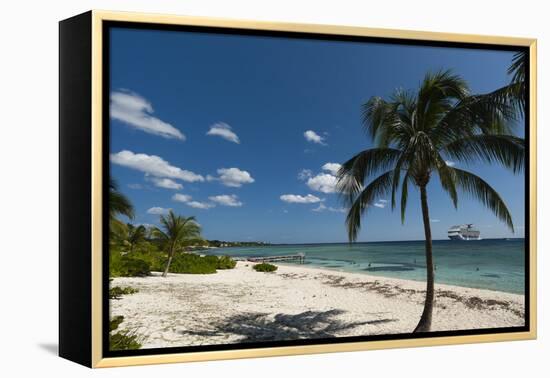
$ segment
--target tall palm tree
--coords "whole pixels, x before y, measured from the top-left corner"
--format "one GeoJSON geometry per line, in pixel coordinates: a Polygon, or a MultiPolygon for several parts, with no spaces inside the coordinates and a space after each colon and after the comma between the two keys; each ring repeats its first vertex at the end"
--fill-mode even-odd
{"type": "Polygon", "coordinates": [[[165,269],[162,275],[163,277],[167,276],[171,262],[175,253],[181,250],[185,245],[191,241],[200,240],[201,238],[200,234],[201,230],[194,217],[184,217],[176,215],[171,209],[167,216],[161,215],[160,220],[163,230],[157,228],[153,229],[153,236],[161,240],[166,246],[168,250],[168,258],[165,269]]]}
{"type": "Polygon", "coordinates": [[[129,246],[129,252],[131,253],[138,244],[146,240],[147,234],[147,229],[143,225],[135,226],[129,223],[127,225],[127,235],[126,242],[129,246]]]}
{"type": "Polygon", "coordinates": [[[376,96],[363,105],[363,122],[366,130],[375,143],[375,147],[362,151],[344,163],[338,173],[338,189],[349,209],[346,221],[349,242],[355,241],[361,226],[361,216],[366,213],[377,199],[391,196],[391,207],[395,208],[397,192],[401,186],[401,219],[404,223],[409,185],[415,186],[419,190],[424,228],[427,279],[427,288],[423,312],[414,332],[425,332],[430,331],[434,298],[434,268],[427,187],[433,177],[437,176],[442,187],[449,195],[456,209],[459,189],[479,201],[490,210],[513,231],[512,217],[500,195],[484,180],[473,173],[448,165],[447,160],[469,164],[477,162],[497,163],[516,172],[523,170],[524,162],[524,140],[511,134],[510,123],[517,117],[514,106],[498,97],[491,95],[471,95],[464,80],[448,71],[427,74],[416,93],[397,90],[388,101],[376,96]]]}

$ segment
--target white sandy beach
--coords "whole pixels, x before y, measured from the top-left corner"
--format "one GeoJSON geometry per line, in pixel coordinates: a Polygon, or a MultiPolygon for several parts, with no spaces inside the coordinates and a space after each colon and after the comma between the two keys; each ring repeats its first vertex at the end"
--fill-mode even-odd
{"type": "MultiPolygon", "coordinates": [[[[123,315],[125,319],[119,328],[131,330],[142,336],[143,348],[183,346],[245,342],[401,333],[410,333],[419,320],[423,305],[425,284],[420,282],[297,266],[280,265],[275,273],[262,273],[252,270],[252,263],[238,262],[237,268],[208,275],[171,274],[165,279],[156,274],[146,278],[114,278],[111,286],[129,286],[139,289],[138,293],[111,301],[111,316],[123,315]]],[[[524,295],[436,284],[436,298],[432,327],[433,331],[522,326],[524,322],[524,295]]]]}

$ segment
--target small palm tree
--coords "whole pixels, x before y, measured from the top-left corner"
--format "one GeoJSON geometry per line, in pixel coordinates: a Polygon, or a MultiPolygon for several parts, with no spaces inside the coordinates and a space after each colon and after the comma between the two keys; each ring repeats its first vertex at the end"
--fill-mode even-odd
{"type": "Polygon", "coordinates": [[[152,235],[162,241],[168,249],[168,258],[165,269],[162,276],[166,277],[174,255],[190,242],[201,240],[201,229],[193,216],[189,217],[184,217],[176,215],[171,209],[167,216],[161,215],[160,220],[163,230],[157,228],[153,229],[152,235]]]}
{"type": "Polygon", "coordinates": [[[133,252],[134,248],[138,245],[146,240],[147,234],[147,229],[143,225],[135,226],[129,223],[127,225],[127,237],[125,241],[129,248],[129,253],[133,252]]]}
{"type": "Polygon", "coordinates": [[[508,101],[493,95],[470,95],[467,85],[461,78],[446,70],[432,74],[428,72],[416,93],[397,90],[388,101],[376,96],[363,105],[364,112],[363,119],[366,130],[375,142],[375,147],[362,151],[343,164],[338,174],[338,189],[349,209],[346,221],[349,242],[355,241],[361,226],[361,216],[368,211],[377,199],[391,196],[391,208],[395,208],[397,191],[401,186],[401,219],[404,223],[409,185],[415,186],[419,190],[424,229],[427,277],[427,287],[424,308],[419,323],[413,332],[425,332],[430,331],[434,298],[434,269],[427,187],[433,177],[437,176],[442,187],[449,195],[456,208],[458,200],[458,189],[479,200],[513,231],[512,217],[500,195],[482,178],[470,172],[450,166],[445,159],[468,164],[477,162],[498,163],[516,172],[522,171],[524,164],[524,140],[511,134],[509,122],[515,119],[515,106],[508,101]]]}

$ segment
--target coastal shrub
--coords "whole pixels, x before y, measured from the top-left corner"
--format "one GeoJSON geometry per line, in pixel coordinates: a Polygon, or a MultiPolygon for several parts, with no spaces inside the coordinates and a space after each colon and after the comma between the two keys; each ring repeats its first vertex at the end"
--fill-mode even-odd
{"type": "Polygon", "coordinates": [[[231,269],[235,268],[236,264],[235,260],[228,256],[221,256],[218,258],[217,269],[223,270],[226,269],[231,269]]]}
{"type": "Polygon", "coordinates": [[[133,332],[127,331],[121,331],[110,335],[109,343],[110,347],[110,350],[131,350],[140,349],[142,345],[139,341],[140,337],[133,332]]]}
{"type": "Polygon", "coordinates": [[[123,316],[116,316],[110,320],[109,327],[109,331],[112,331],[118,328],[119,325],[123,322],[124,318],[123,316]]]}
{"type": "Polygon", "coordinates": [[[198,256],[202,259],[203,259],[205,264],[211,265],[218,266],[219,260],[217,256],[209,255],[205,256],[198,256]]]}
{"type": "Polygon", "coordinates": [[[136,333],[135,331],[121,331],[114,333],[112,332],[119,328],[119,325],[123,322],[124,318],[123,316],[115,316],[110,322],[109,327],[110,333],[109,338],[109,342],[110,350],[123,350],[140,349],[142,345],[140,341],[140,337],[136,333]]]}
{"type": "Polygon", "coordinates": [[[169,272],[174,273],[199,274],[209,274],[216,273],[216,269],[218,264],[218,258],[215,256],[208,256],[202,257],[198,255],[184,253],[186,254],[178,254],[173,257],[170,267],[169,272]]]}
{"type": "Polygon", "coordinates": [[[123,276],[134,277],[142,277],[146,276],[150,274],[150,264],[142,259],[133,258],[128,256],[123,256],[121,260],[122,260],[123,272],[123,276]]]}
{"type": "Polygon", "coordinates": [[[119,251],[115,250],[111,250],[109,256],[109,263],[110,277],[141,277],[149,275],[151,270],[150,267],[150,263],[139,258],[128,255],[124,255],[119,251]]]}
{"type": "Polygon", "coordinates": [[[253,269],[259,272],[273,272],[277,270],[278,268],[278,267],[272,264],[266,263],[261,263],[253,266],[253,269]]]}
{"type": "Polygon", "coordinates": [[[121,263],[122,256],[121,252],[111,247],[111,249],[109,253],[109,273],[110,277],[118,277],[122,276],[122,261],[121,263]]]}
{"type": "Polygon", "coordinates": [[[138,289],[137,289],[130,287],[122,287],[116,286],[109,289],[109,299],[119,299],[123,295],[127,295],[134,294],[138,292],[138,289]]]}

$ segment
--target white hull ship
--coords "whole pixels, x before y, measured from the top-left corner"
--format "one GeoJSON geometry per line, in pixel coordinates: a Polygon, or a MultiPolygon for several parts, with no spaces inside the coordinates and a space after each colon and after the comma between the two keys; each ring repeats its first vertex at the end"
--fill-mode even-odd
{"type": "Polygon", "coordinates": [[[453,226],[448,230],[448,235],[449,239],[454,240],[481,240],[480,231],[474,228],[473,229],[473,224],[466,224],[453,226]]]}

